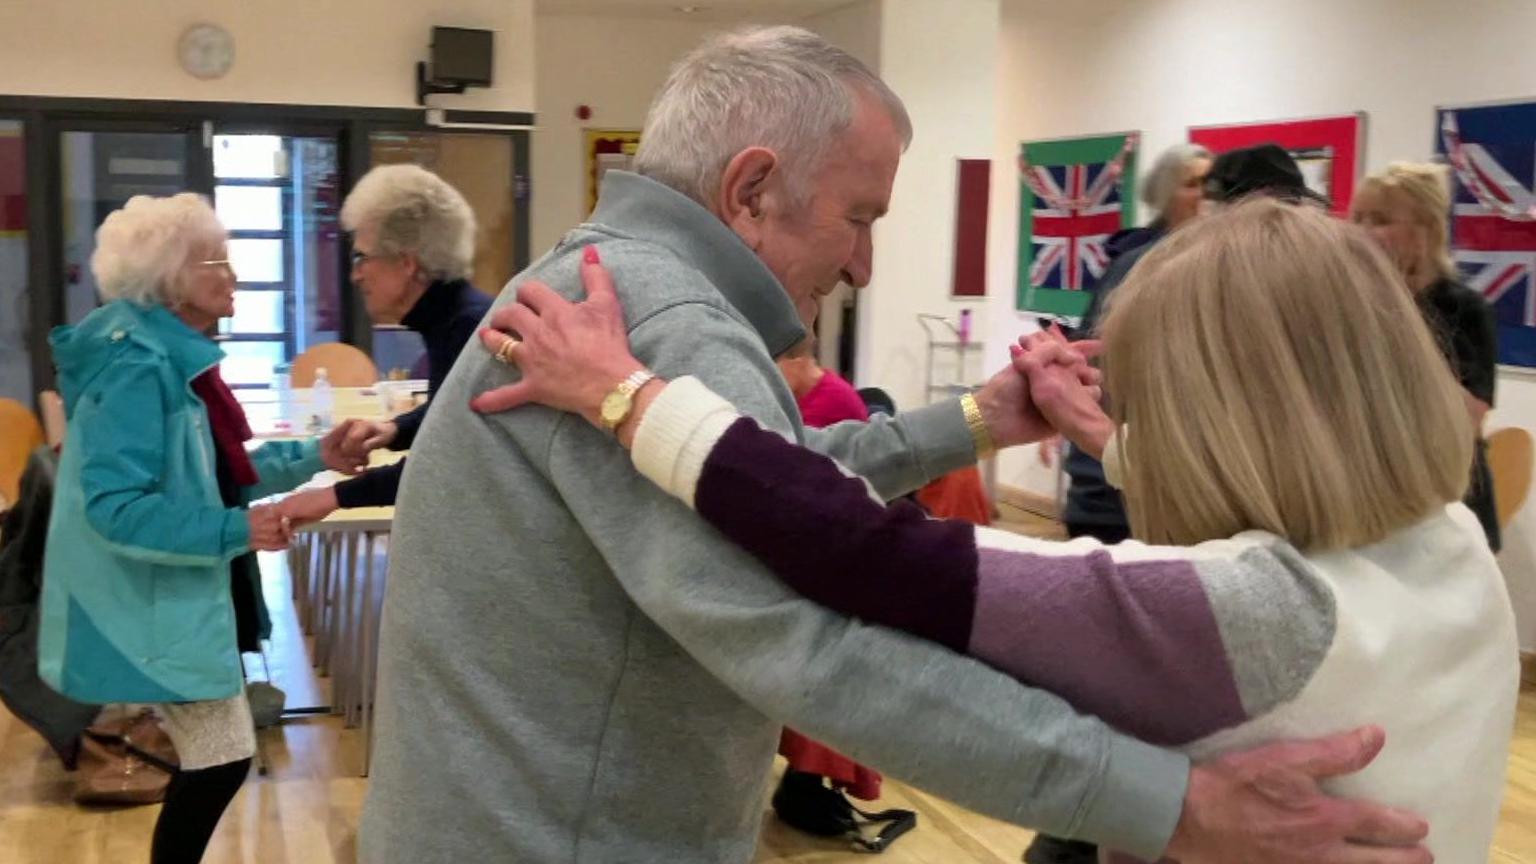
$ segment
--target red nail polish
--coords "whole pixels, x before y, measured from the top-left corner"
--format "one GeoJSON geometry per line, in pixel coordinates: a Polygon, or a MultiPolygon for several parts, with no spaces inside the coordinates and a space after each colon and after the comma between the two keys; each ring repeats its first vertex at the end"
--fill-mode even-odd
{"type": "Polygon", "coordinates": [[[600,255],[595,245],[587,245],[583,251],[583,261],[587,264],[601,264],[600,255]]]}

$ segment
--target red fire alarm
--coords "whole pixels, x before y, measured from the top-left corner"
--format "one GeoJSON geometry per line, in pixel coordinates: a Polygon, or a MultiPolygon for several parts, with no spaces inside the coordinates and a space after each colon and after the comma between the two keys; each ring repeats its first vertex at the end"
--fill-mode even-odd
{"type": "Polygon", "coordinates": [[[582,104],[576,107],[575,111],[575,115],[579,120],[584,121],[589,120],[593,113],[591,108],[588,105],[582,104]]]}

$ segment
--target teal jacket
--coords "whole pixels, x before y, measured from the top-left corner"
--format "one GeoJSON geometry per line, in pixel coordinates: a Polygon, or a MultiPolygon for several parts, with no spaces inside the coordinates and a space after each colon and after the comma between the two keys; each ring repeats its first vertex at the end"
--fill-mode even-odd
{"type": "MultiPolygon", "coordinates": [[[[222,360],[223,351],[164,307],[117,300],[94,311],[77,325],[55,328],[50,337],[68,418],[46,546],[39,646],[40,675],[56,691],[83,702],[178,702],[217,699],[234,695],[242,686],[228,562],[250,546],[245,510],[222,504],[215,471],[215,450],[205,406],[190,388],[190,381],[222,360]]],[[[267,443],[250,454],[261,481],[245,490],[247,502],[293,488],[323,468],[317,441],[267,443]]]]}

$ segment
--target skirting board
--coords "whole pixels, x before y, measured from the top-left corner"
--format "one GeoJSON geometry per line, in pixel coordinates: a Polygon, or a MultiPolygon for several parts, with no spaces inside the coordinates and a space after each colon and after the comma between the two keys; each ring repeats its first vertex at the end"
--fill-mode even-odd
{"type": "Polygon", "coordinates": [[[1522,688],[1536,690],[1536,653],[1521,651],[1521,678],[1522,688]]]}
{"type": "Polygon", "coordinates": [[[1025,489],[1004,484],[997,484],[996,493],[998,501],[1045,518],[1055,520],[1059,518],[1059,508],[1056,501],[1050,496],[1035,493],[1025,489]]]}

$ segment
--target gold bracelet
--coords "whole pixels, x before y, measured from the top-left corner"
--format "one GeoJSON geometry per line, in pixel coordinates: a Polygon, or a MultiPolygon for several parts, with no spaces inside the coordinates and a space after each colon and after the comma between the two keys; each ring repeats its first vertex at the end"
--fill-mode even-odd
{"type": "Polygon", "coordinates": [[[997,448],[987,427],[980,408],[975,397],[972,393],[966,393],[959,399],[966,424],[971,434],[978,459],[986,458],[997,448]]]}

